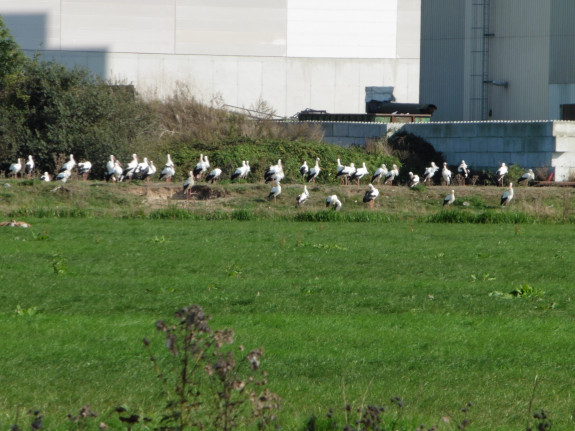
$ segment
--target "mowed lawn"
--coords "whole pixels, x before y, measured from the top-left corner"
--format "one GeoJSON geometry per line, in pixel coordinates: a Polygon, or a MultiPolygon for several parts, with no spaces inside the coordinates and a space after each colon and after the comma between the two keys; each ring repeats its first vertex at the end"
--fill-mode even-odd
{"type": "Polygon", "coordinates": [[[163,406],[159,384],[141,341],[146,336],[162,352],[163,339],[153,325],[157,319],[170,319],[176,309],[196,302],[212,316],[212,328],[234,328],[238,345],[265,348],[263,367],[269,374],[270,387],[284,400],[279,416],[283,429],[302,429],[311,413],[322,418],[331,406],[339,416],[345,403],[391,406],[390,397],[400,396],[403,401],[402,423],[414,429],[421,423],[454,430],[466,402],[474,403],[467,416],[473,421],[470,429],[503,430],[524,428],[529,418],[527,408],[547,410],[556,429],[572,429],[575,404],[575,306],[574,301],[575,225],[487,225],[412,223],[311,223],[268,220],[248,221],[186,221],[97,218],[31,219],[32,229],[0,228],[0,385],[0,425],[5,426],[29,409],[40,409],[53,429],[65,426],[67,413],[76,414],[86,403],[103,418],[119,404],[137,413],[154,414],[163,406]],[[505,295],[517,289],[522,295],[505,295]]]}

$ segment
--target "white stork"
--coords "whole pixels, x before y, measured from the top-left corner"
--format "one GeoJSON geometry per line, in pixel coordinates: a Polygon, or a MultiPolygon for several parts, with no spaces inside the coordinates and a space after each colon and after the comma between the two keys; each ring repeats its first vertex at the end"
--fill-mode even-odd
{"type": "Polygon", "coordinates": [[[134,172],[135,173],[136,177],[142,179],[142,177],[149,168],[149,165],[147,157],[144,157],[143,161],[139,163],[138,164],[134,172]]]}
{"type": "Polygon", "coordinates": [[[194,168],[193,171],[194,177],[200,180],[202,176],[207,170],[208,169],[205,163],[203,156],[203,154],[200,154],[200,157],[198,162],[194,168]]]}
{"type": "Polygon", "coordinates": [[[234,172],[231,177],[231,181],[237,179],[239,180],[243,178],[243,175],[246,171],[247,169],[246,160],[242,161],[242,166],[238,167],[234,172]]]}
{"type": "Polygon", "coordinates": [[[51,180],[50,176],[48,172],[44,172],[44,173],[40,178],[40,180],[46,182],[50,182],[51,180]]]}
{"type": "Polygon", "coordinates": [[[302,177],[302,182],[303,182],[309,171],[309,168],[307,164],[307,161],[304,160],[304,161],[300,168],[300,173],[302,177]]]}
{"type": "Polygon", "coordinates": [[[296,197],[296,208],[298,207],[307,201],[309,197],[309,193],[306,185],[304,185],[304,189],[302,193],[296,197]]]}
{"type": "Polygon", "coordinates": [[[92,168],[92,166],[91,162],[87,161],[78,164],[78,174],[82,176],[82,178],[84,181],[88,179],[88,176],[92,168]]]}
{"type": "Polygon", "coordinates": [[[134,175],[138,178],[143,180],[144,174],[145,176],[149,169],[149,163],[147,157],[144,157],[143,161],[139,163],[134,172],[134,175]]]}
{"type": "Polygon", "coordinates": [[[462,175],[464,177],[463,184],[464,186],[465,184],[470,172],[468,166],[464,160],[463,159],[458,167],[458,173],[462,175]]]}
{"type": "Polygon", "coordinates": [[[342,205],[341,201],[338,199],[337,195],[332,195],[327,197],[326,202],[326,207],[331,207],[334,211],[338,211],[341,209],[342,205]]]}
{"type": "Polygon", "coordinates": [[[164,167],[160,175],[159,180],[163,180],[165,178],[167,182],[171,182],[172,178],[175,174],[175,170],[173,166],[164,166],[164,167]]]}
{"type": "Polygon", "coordinates": [[[210,182],[213,184],[218,180],[219,180],[222,174],[222,170],[219,168],[215,168],[208,174],[205,180],[208,182],[210,182]]]}
{"type": "Polygon", "coordinates": [[[500,205],[503,206],[508,206],[511,200],[513,199],[514,193],[512,186],[512,183],[509,183],[509,188],[502,194],[500,205]]]}
{"type": "Polygon", "coordinates": [[[108,183],[113,177],[115,169],[115,164],[116,158],[112,155],[110,155],[110,157],[106,164],[106,168],[105,179],[108,183]]]}
{"type": "Polygon", "coordinates": [[[455,200],[454,190],[451,190],[451,193],[445,197],[443,203],[443,207],[449,206],[452,205],[455,200]]]}
{"type": "Polygon", "coordinates": [[[111,175],[111,179],[112,178],[114,182],[120,182],[123,178],[123,170],[119,161],[116,159],[114,163],[114,169],[111,175]]]}
{"type": "Polygon", "coordinates": [[[15,179],[22,169],[22,159],[18,158],[16,163],[12,163],[9,168],[7,175],[11,175],[15,179]]]}
{"type": "Polygon", "coordinates": [[[25,165],[25,169],[24,169],[27,176],[27,178],[31,178],[35,165],[32,155],[30,155],[29,154],[28,159],[25,165]]]}
{"type": "Polygon", "coordinates": [[[442,177],[445,183],[445,184],[449,186],[451,183],[452,173],[449,169],[447,165],[447,162],[444,162],[443,165],[442,173],[442,177]]]}
{"type": "Polygon", "coordinates": [[[430,166],[425,169],[424,174],[424,182],[428,187],[430,183],[433,176],[434,176],[438,169],[437,165],[432,161],[430,166]]]}
{"type": "Polygon", "coordinates": [[[498,170],[497,171],[497,180],[498,186],[502,186],[503,185],[503,181],[505,176],[508,172],[508,168],[505,163],[502,163],[498,170]]]}
{"type": "Polygon", "coordinates": [[[518,185],[522,184],[524,181],[527,186],[528,186],[530,181],[532,181],[535,179],[535,175],[532,169],[529,169],[529,171],[527,173],[523,174],[521,178],[517,181],[518,185]]]}
{"type": "Polygon", "coordinates": [[[68,161],[63,164],[58,173],[66,171],[71,171],[75,168],[76,164],[73,154],[70,154],[69,159],[68,161]]]}
{"type": "Polygon", "coordinates": [[[392,168],[385,176],[384,184],[385,184],[389,183],[391,187],[392,186],[395,179],[399,174],[398,168],[396,164],[395,165],[394,163],[392,168]]]}
{"type": "Polygon", "coordinates": [[[187,200],[189,200],[191,196],[191,190],[194,185],[195,181],[194,180],[194,176],[193,171],[189,171],[189,175],[187,179],[185,181],[183,185],[183,192],[186,196],[187,200]]]}
{"type": "Polygon", "coordinates": [[[284,178],[284,174],[283,167],[281,159],[278,159],[277,165],[272,165],[268,167],[264,175],[265,181],[266,184],[270,182],[279,183],[284,178]]]}
{"type": "MultiPolygon", "coordinates": [[[[339,157],[337,160],[337,164],[336,177],[340,176],[340,172],[345,168],[345,166],[341,164],[341,161],[339,157]]],[[[344,176],[342,179],[342,185],[345,180],[344,176]]]]}
{"type": "Polygon", "coordinates": [[[149,168],[146,174],[144,175],[142,175],[142,179],[144,179],[148,182],[149,182],[151,177],[157,172],[157,169],[153,161],[150,160],[149,163],[149,168]]]}
{"type": "Polygon", "coordinates": [[[250,172],[251,172],[251,168],[249,164],[249,160],[246,160],[246,169],[244,175],[243,174],[242,179],[246,179],[247,181],[247,178],[250,172]]]}
{"type": "Polygon", "coordinates": [[[310,169],[309,168],[309,172],[307,176],[307,180],[308,182],[313,181],[313,182],[315,186],[315,181],[319,174],[321,170],[319,166],[320,157],[316,157],[316,159],[315,166],[310,169]]]}
{"type": "Polygon", "coordinates": [[[277,197],[281,194],[281,190],[282,191],[280,182],[276,182],[276,185],[272,187],[268,196],[267,197],[268,200],[271,200],[273,198],[274,202],[275,201],[277,197]]]}
{"type": "Polygon", "coordinates": [[[418,175],[415,175],[411,172],[409,172],[409,176],[410,178],[408,182],[408,186],[411,188],[413,188],[419,184],[420,180],[418,175]]]}
{"type": "Polygon", "coordinates": [[[379,185],[381,181],[382,178],[385,178],[385,176],[388,172],[388,170],[385,164],[382,164],[374,173],[371,179],[371,183],[374,183],[376,179],[377,181],[378,186],[379,185]]]}
{"type": "Polygon", "coordinates": [[[63,183],[65,183],[70,179],[71,175],[71,171],[69,170],[65,170],[58,173],[55,179],[62,182],[63,183]]]}
{"type": "Polygon", "coordinates": [[[138,158],[136,154],[132,154],[132,160],[131,160],[123,171],[121,176],[119,181],[123,181],[126,177],[127,178],[131,181],[137,167],[139,163],[138,162],[138,158]]]}
{"type": "Polygon", "coordinates": [[[343,181],[344,184],[348,184],[348,181],[351,176],[357,171],[353,162],[348,166],[344,166],[336,175],[336,177],[342,177],[343,181]]]}
{"type": "Polygon", "coordinates": [[[364,203],[369,203],[371,209],[373,210],[374,206],[375,199],[379,196],[379,190],[376,188],[370,183],[368,187],[369,187],[367,191],[365,193],[363,200],[364,203]]]}
{"type": "Polygon", "coordinates": [[[359,190],[360,185],[360,181],[364,176],[369,174],[368,170],[364,161],[361,168],[356,169],[354,173],[350,175],[350,181],[357,180],[358,190],[359,190]]]}
{"type": "MultiPolygon", "coordinates": [[[[174,163],[172,162],[170,154],[168,154],[167,157],[167,161],[160,175],[159,180],[161,180],[165,178],[166,182],[172,182],[172,178],[173,178],[175,174],[175,170],[174,163]]],[[[206,155],[206,159],[207,161],[207,157],[206,155]]]]}

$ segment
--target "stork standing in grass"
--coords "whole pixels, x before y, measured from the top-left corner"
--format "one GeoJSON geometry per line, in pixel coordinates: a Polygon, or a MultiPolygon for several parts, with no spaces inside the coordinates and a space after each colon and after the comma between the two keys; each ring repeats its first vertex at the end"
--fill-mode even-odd
{"type": "Polygon", "coordinates": [[[59,171],[59,173],[66,171],[70,171],[71,172],[76,166],[76,162],[72,153],[71,155],[70,153],[69,160],[63,164],[59,171]]]}
{"type": "Polygon", "coordinates": [[[419,184],[420,180],[418,175],[415,175],[411,172],[409,172],[409,176],[410,178],[408,182],[408,186],[411,188],[413,188],[419,184]]]}
{"type": "Polygon", "coordinates": [[[304,189],[302,193],[296,197],[296,208],[300,206],[307,201],[309,197],[309,193],[306,185],[304,185],[304,189]]]}
{"type": "Polygon", "coordinates": [[[385,164],[381,164],[381,165],[374,173],[371,179],[371,181],[372,185],[377,179],[377,184],[380,185],[381,179],[386,177],[385,176],[388,172],[388,170],[385,164]]]}
{"type": "Polygon", "coordinates": [[[360,181],[364,176],[369,174],[368,170],[366,166],[365,162],[363,162],[361,167],[355,170],[355,172],[350,176],[350,180],[353,181],[353,180],[357,180],[358,191],[359,191],[360,185],[360,181]]]}
{"type": "Polygon", "coordinates": [[[370,183],[368,187],[368,189],[365,194],[363,200],[364,203],[369,203],[370,209],[373,210],[374,208],[374,204],[375,200],[379,195],[379,190],[376,188],[370,183]]]}
{"type": "Polygon", "coordinates": [[[438,169],[437,165],[432,161],[430,166],[425,169],[424,174],[424,183],[428,186],[429,186],[432,178],[434,176],[438,169]]]}
{"type": "Polygon", "coordinates": [[[444,162],[443,165],[442,174],[442,178],[446,185],[449,186],[451,183],[452,173],[449,169],[447,165],[447,162],[444,162]]]}
{"type": "Polygon", "coordinates": [[[51,180],[50,176],[48,172],[44,172],[44,173],[40,178],[40,180],[46,182],[50,182],[51,180]]]}
{"type": "Polygon", "coordinates": [[[245,159],[243,162],[242,160],[242,165],[235,170],[231,177],[231,181],[233,181],[236,179],[238,179],[238,181],[243,178],[243,174],[247,171],[247,167],[245,159]]]}
{"type": "Polygon", "coordinates": [[[27,178],[31,178],[34,170],[35,164],[32,155],[29,155],[24,169],[26,174],[27,178]]]}
{"type": "Polygon", "coordinates": [[[391,187],[392,186],[395,179],[399,174],[398,168],[396,164],[393,164],[392,168],[385,176],[384,185],[388,183],[391,187]]]}
{"type": "Polygon", "coordinates": [[[116,159],[114,163],[114,169],[111,175],[111,179],[112,178],[114,182],[120,182],[123,178],[123,172],[124,172],[120,163],[117,159],[116,159]]]}
{"type": "Polygon", "coordinates": [[[136,154],[132,154],[132,160],[131,160],[123,171],[121,177],[120,176],[120,181],[124,181],[124,179],[128,178],[131,183],[132,179],[136,169],[137,169],[139,163],[138,162],[138,158],[136,154]]]}
{"type": "Polygon", "coordinates": [[[341,201],[338,199],[337,195],[331,195],[327,197],[326,202],[326,207],[331,207],[334,211],[338,211],[341,209],[342,205],[341,201]]]}
{"type": "Polygon", "coordinates": [[[344,166],[336,175],[336,177],[341,177],[343,181],[343,184],[348,184],[350,178],[356,171],[355,165],[352,161],[349,166],[344,166]]]}
{"type": "Polygon", "coordinates": [[[503,184],[504,178],[507,173],[508,173],[508,168],[505,163],[502,163],[498,170],[497,171],[497,180],[498,186],[502,186],[503,184]]]}
{"type": "MultiPolygon", "coordinates": [[[[340,172],[345,168],[345,166],[341,164],[341,161],[339,157],[337,160],[336,178],[340,176],[340,172]]],[[[342,185],[344,181],[344,180],[343,176],[342,179],[342,185]]]]}
{"type": "Polygon", "coordinates": [[[451,193],[445,197],[443,203],[443,207],[448,207],[453,204],[453,203],[455,200],[454,190],[451,190],[451,193]]]}
{"type": "MultiPolygon", "coordinates": [[[[165,178],[166,182],[172,182],[172,179],[175,175],[175,169],[174,164],[171,158],[170,154],[168,154],[167,157],[167,161],[160,175],[159,180],[161,180],[165,178]]],[[[207,161],[207,157],[206,155],[206,159],[207,161]]]]}
{"type": "Polygon", "coordinates": [[[193,170],[194,177],[199,180],[201,180],[203,173],[207,172],[207,167],[204,160],[203,155],[204,154],[200,154],[200,157],[198,162],[195,166],[193,170]]]}
{"type": "Polygon", "coordinates": [[[82,178],[85,182],[88,178],[88,176],[92,168],[92,164],[88,161],[85,161],[78,164],[78,174],[83,177],[82,178]]]}
{"type": "Polygon", "coordinates": [[[144,157],[143,161],[139,163],[138,164],[134,172],[137,178],[143,179],[142,178],[148,170],[149,168],[149,165],[147,157],[144,157]]]}
{"type": "Polygon", "coordinates": [[[300,168],[300,173],[302,178],[302,182],[304,181],[306,177],[309,172],[309,166],[307,165],[307,161],[304,160],[304,161],[300,168]]]}
{"type": "Polygon", "coordinates": [[[18,158],[16,163],[12,163],[9,168],[7,174],[7,176],[11,176],[15,179],[16,179],[18,174],[21,172],[22,168],[22,159],[18,158]]]}
{"type": "Polygon", "coordinates": [[[206,180],[207,182],[211,182],[211,184],[213,184],[218,180],[220,179],[222,174],[222,170],[219,168],[215,168],[207,175],[206,180]]]}
{"type": "Polygon", "coordinates": [[[246,168],[245,172],[242,176],[242,180],[243,179],[247,180],[247,178],[251,171],[251,166],[250,168],[249,160],[246,160],[246,168]]]}
{"type": "Polygon", "coordinates": [[[284,176],[283,165],[281,159],[278,159],[277,164],[269,166],[266,171],[264,175],[265,181],[266,184],[270,182],[277,184],[283,180],[284,176]]]}
{"type": "Polygon", "coordinates": [[[269,194],[267,197],[268,201],[269,200],[273,199],[275,203],[276,198],[281,194],[281,190],[282,191],[280,182],[278,181],[271,189],[269,194]]]}
{"type": "Polygon", "coordinates": [[[529,185],[530,181],[532,181],[535,179],[535,175],[532,169],[529,169],[529,171],[521,176],[517,182],[518,184],[519,185],[523,183],[527,186],[529,185]]]}
{"type": "Polygon", "coordinates": [[[56,177],[56,180],[60,181],[63,183],[65,183],[70,179],[71,175],[71,171],[69,170],[65,170],[59,172],[56,177]]]}
{"type": "Polygon", "coordinates": [[[316,178],[318,177],[321,170],[319,166],[320,157],[316,157],[316,161],[314,167],[311,168],[308,173],[307,177],[307,181],[309,182],[313,182],[314,186],[315,184],[316,178]]]}
{"type": "Polygon", "coordinates": [[[512,183],[509,183],[508,191],[507,189],[503,194],[501,198],[500,205],[503,206],[508,206],[514,196],[514,192],[513,190],[512,183]]]}
{"type": "Polygon", "coordinates": [[[190,171],[188,177],[185,181],[183,185],[183,192],[186,196],[186,199],[189,200],[191,196],[191,192],[192,188],[193,187],[195,182],[194,180],[194,176],[193,171],[190,171]]]}
{"type": "Polygon", "coordinates": [[[110,155],[109,159],[106,164],[106,168],[105,179],[108,183],[112,178],[113,180],[113,176],[115,169],[115,164],[116,160],[114,155],[110,155]]]}
{"type": "Polygon", "coordinates": [[[462,175],[464,179],[463,181],[463,185],[465,185],[469,175],[469,170],[468,166],[464,160],[463,159],[458,167],[458,173],[462,175]]]}
{"type": "Polygon", "coordinates": [[[156,173],[157,169],[153,161],[150,160],[147,167],[142,170],[140,174],[141,178],[141,180],[145,180],[148,184],[150,182],[150,178],[156,173]]]}

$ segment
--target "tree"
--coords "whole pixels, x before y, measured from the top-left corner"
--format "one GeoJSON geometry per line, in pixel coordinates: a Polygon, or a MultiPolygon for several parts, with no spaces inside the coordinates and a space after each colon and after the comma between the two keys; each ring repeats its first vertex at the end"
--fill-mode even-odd
{"type": "Polygon", "coordinates": [[[12,37],[10,30],[6,27],[2,17],[0,15],[0,89],[3,90],[7,82],[9,82],[14,79],[14,77],[20,73],[27,60],[21,48],[12,37]]]}

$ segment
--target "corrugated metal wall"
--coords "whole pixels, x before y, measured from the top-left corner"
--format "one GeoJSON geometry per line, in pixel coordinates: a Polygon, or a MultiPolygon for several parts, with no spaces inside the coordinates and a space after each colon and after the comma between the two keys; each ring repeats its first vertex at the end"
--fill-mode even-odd
{"type": "Polygon", "coordinates": [[[551,8],[551,18],[550,33],[551,37],[550,52],[550,57],[549,84],[570,84],[575,83],[575,1],[571,0],[553,0],[551,8]]]}
{"type": "Polygon", "coordinates": [[[481,30],[476,31],[479,22],[476,9],[489,1],[490,9],[488,29],[484,32],[493,35],[488,37],[487,66],[487,81],[498,83],[508,82],[507,88],[501,85],[487,84],[487,108],[491,110],[493,120],[526,120],[559,119],[559,105],[563,103],[574,103],[575,75],[575,0],[427,0],[422,3],[422,28],[420,84],[420,101],[436,103],[439,108],[434,117],[434,121],[448,120],[481,120],[481,115],[473,99],[479,92],[477,86],[482,84],[475,78],[480,70],[478,65],[481,55],[474,54],[481,46],[481,30]]]}
{"type": "Polygon", "coordinates": [[[489,61],[489,79],[500,82],[508,82],[508,88],[493,85],[489,86],[489,106],[493,113],[493,119],[517,120],[521,119],[534,120],[547,118],[548,110],[550,5],[549,1],[531,0],[491,0],[491,10],[490,31],[495,35],[490,38],[489,61]]]}
{"type": "Polygon", "coordinates": [[[420,80],[420,103],[434,103],[438,108],[433,117],[435,121],[463,120],[463,106],[465,59],[465,2],[461,0],[424,0],[421,5],[421,14],[422,18],[421,29],[420,80]]]}

